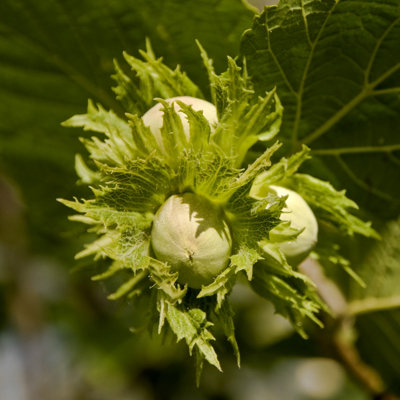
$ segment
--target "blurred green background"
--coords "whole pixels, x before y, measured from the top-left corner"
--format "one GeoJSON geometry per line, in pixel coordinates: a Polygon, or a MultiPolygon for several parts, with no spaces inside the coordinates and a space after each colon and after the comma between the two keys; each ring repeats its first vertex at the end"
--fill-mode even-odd
{"type": "MultiPolygon", "coordinates": [[[[129,332],[140,325],[140,310],[134,310],[127,301],[111,302],[106,299],[114,284],[93,282],[89,279],[99,267],[90,260],[75,262],[73,256],[86,242],[85,228],[67,220],[69,211],[55,200],[84,194],[87,189],[77,186],[74,165],[74,154],[82,151],[78,137],[83,133],[61,127],[60,123],[74,114],[84,112],[88,97],[121,113],[112,91],[113,58],[120,60],[123,49],[136,56],[149,37],[156,54],[172,67],[179,63],[193,81],[207,94],[208,81],[194,40],[199,39],[213,60],[217,71],[225,70],[227,55],[237,56],[243,31],[251,27],[255,11],[238,0],[203,0],[196,2],[173,0],[39,0],[1,0],[0,5],[0,400],[109,400],[226,399],[239,400],[368,399],[366,392],[355,384],[339,364],[328,357],[330,353],[322,341],[305,341],[296,335],[286,321],[274,314],[271,306],[251,293],[245,285],[239,283],[231,297],[235,308],[238,340],[242,355],[242,368],[238,369],[228,346],[217,349],[222,355],[223,375],[209,366],[205,369],[200,389],[195,388],[194,363],[188,356],[186,347],[180,344],[164,343],[144,332],[129,332]]],[[[265,2],[258,1],[253,6],[261,8],[265,2]]]]}

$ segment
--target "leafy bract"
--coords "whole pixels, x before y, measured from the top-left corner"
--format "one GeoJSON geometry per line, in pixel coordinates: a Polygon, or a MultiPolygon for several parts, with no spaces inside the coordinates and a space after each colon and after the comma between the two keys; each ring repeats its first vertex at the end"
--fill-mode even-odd
{"type": "MultiPolygon", "coordinates": [[[[149,309],[158,311],[159,319],[149,318],[149,329],[156,323],[160,333],[165,325],[180,339],[185,339],[190,351],[195,352],[199,372],[204,360],[221,369],[212,343],[214,327],[219,327],[231,344],[239,363],[239,353],[234,334],[233,314],[227,301],[238,274],[245,274],[248,280],[253,280],[258,292],[272,301],[278,311],[292,320],[304,336],[303,320],[309,318],[317,322],[317,314],[322,305],[312,290],[312,283],[290,266],[283,255],[278,259],[268,258],[265,241],[273,242],[268,233],[280,224],[280,215],[286,199],[270,192],[264,196],[255,196],[253,192],[256,182],[267,175],[274,181],[289,178],[307,156],[305,150],[273,165],[271,159],[280,147],[279,143],[271,144],[266,151],[243,169],[242,162],[250,146],[257,140],[270,140],[275,136],[280,125],[282,107],[274,91],[257,96],[244,68],[239,67],[233,59],[228,60],[228,71],[218,75],[211,67],[211,62],[202,49],[203,60],[208,65],[214,100],[218,109],[218,123],[211,126],[201,111],[194,111],[192,107],[179,100],[180,111],[162,97],[156,98],[161,106],[163,124],[158,138],[139,116],[153,96],[201,95],[196,85],[178,68],[172,70],[156,59],[149,45],[146,52],[142,52],[143,61],[125,54],[133,73],[118,77],[115,92],[118,100],[130,110],[122,117],[90,101],[86,114],[76,115],[64,122],[63,126],[80,127],[103,135],[81,139],[89,154],[89,166],[78,156],[76,166],[82,182],[90,183],[93,195],[90,200],[60,201],[80,214],[70,218],[88,224],[90,232],[96,233],[99,237],[76,256],[111,259],[108,269],[96,275],[94,279],[105,279],[119,272],[128,274],[121,286],[108,298],[117,299],[123,296],[148,298],[149,309]],[[151,232],[154,215],[170,195],[191,192],[208,200],[228,223],[233,242],[233,246],[229,264],[212,283],[198,290],[179,283],[178,273],[166,262],[156,259],[151,247],[151,232]],[[253,271],[253,267],[263,260],[269,269],[267,274],[276,281],[272,287],[262,274],[263,268],[253,271]],[[188,120],[189,135],[184,131],[181,114],[188,120]]],[[[296,234],[284,224],[291,238],[296,234]]]]}
{"type": "Polygon", "coordinates": [[[138,77],[139,85],[137,86],[134,80],[129,77],[121,68],[116,61],[115,66],[116,72],[113,78],[117,84],[114,89],[117,98],[122,104],[127,112],[132,113],[142,114],[151,107],[157,97],[166,99],[178,96],[182,96],[203,97],[200,89],[189,79],[185,73],[181,72],[179,66],[173,71],[162,63],[162,59],[157,59],[152,50],[149,39],[147,42],[147,51],[139,51],[144,59],[143,61],[130,55],[125,52],[124,57],[131,69],[138,77]]]}
{"type": "Polygon", "coordinates": [[[213,61],[209,59],[204,49],[199,45],[204,64],[207,70],[210,82],[211,98],[216,107],[220,122],[213,133],[213,140],[228,154],[236,158],[240,166],[249,148],[259,140],[267,141],[272,139],[279,131],[281,123],[283,109],[273,87],[267,95],[255,96],[255,90],[248,76],[246,66],[239,68],[235,61],[228,57],[228,70],[220,75],[216,75],[213,65],[213,61]]]}
{"type": "MultiPolygon", "coordinates": [[[[355,0],[333,0],[321,1],[281,0],[277,6],[267,7],[263,13],[255,19],[253,27],[246,32],[242,40],[242,54],[246,57],[248,72],[259,94],[275,87],[285,109],[281,133],[288,150],[293,151],[302,143],[309,145],[315,155],[320,156],[333,177],[336,185],[348,188],[350,196],[376,216],[389,218],[398,214],[400,207],[398,182],[400,178],[399,157],[400,145],[398,131],[400,120],[400,53],[397,48],[400,38],[400,6],[398,0],[374,0],[362,2],[355,0]]],[[[324,172],[314,162],[313,173],[324,177],[324,172]]]]}
{"type": "Polygon", "coordinates": [[[296,277],[294,273],[287,273],[286,276],[270,272],[269,265],[261,262],[255,266],[255,275],[251,285],[257,293],[271,301],[276,306],[276,312],[290,319],[294,323],[294,327],[302,336],[307,337],[304,325],[304,322],[309,319],[322,326],[316,315],[323,306],[311,284],[301,277],[296,277]]]}
{"type": "Polygon", "coordinates": [[[177,335],[178,340],[185,339],[189,347],[190,351],[195,347],[197,351],[201,352],[206,360],[211,364],[221,369],[217,356],[214,349],[209,342],[215,339],[208,329],[212,324],[208,322],[206,313],[200,309],[179,309],[178,307],[169,305],[166,313],[169,324],[174,333],[177,335]]]}

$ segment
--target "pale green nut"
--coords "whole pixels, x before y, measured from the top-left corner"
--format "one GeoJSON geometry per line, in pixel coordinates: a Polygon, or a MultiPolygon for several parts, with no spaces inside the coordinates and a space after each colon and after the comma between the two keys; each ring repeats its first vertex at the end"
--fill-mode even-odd
{"type": "Polygon", "coordinates": [[[199,289],[203,285],[210,284],[219,273],[226,268],[231,254],[232,242],[229,228],[223,217],[222,212],[206,199],[193,193],[188,192],[180,195],[171,195],[155,214],[151,235],[152,248],[157,259],[169,263],[174,271],[179,273],[178,282],[187,285],[192,288],[199,289]]]}
{"type": "Polygon", "coordinates": [[[280,243],[279,247],[290,263],[297,264],[305,259],[317,242],[318,236],[318,224],[314,213],[304,199],[296,192],[280,186],[271,185],[269,188],[273,190],[278,196],[288,196],[286,200],[286,206],[282,211],[280,219],[284,221],[289,221],[292,228],[299,229],[304,229],[297,237],[295,240],[287,241],[280,243]]]}
{"type": "MultiPolygon", "coordinates": [[[[177,112],[181,119],[185,135],[188,141],[190,140],[190,126],[185,113],[181,111],[181,107],[175,102],[180,101],[191,106],[194,111],[202,111],[205,118],[209,122],[211,130],[218,121],[216,107],[211,103],[202,99],[186,96],[179,96],[164,100],[169,104],[174,104],[174,110],[177,112]]],[[[162,103],[158,103],[148,110],[142,117],[144,125],[149,127],[155,138],[159,146],[163,149],[161,130],[163,123],[163,118],[164,112],[162,111],[163,107],[162,103]]]]}

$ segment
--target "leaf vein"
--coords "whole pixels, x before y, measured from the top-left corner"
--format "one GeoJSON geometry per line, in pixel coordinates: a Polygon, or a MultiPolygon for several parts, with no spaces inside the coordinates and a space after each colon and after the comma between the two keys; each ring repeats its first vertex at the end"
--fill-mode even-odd
{"type": "Polygon", "coordinates": [[[372,67],[375,60],[378,52],[384,40],[394,27],[400,20],[400,16],[394,20],[384,32],[380,38],[378,39],[370,58],[365,72],[365,85],[369,85],[369,80],[372,67]]]}
{"type": "Polygon", "coordinates": [[[287,77],[280,64],[273,50],[272,49],[270,38],[270,34],[268,24],[266,21],[265,28],[267,35],[267,41],[268,49],[274,62],[280,73],[286,85],[293,95],[297,96],[297,94],[287,77]]]}
{"type": "MultiPolygon", "coordinates": [[[[329,11],[316,36],[314,42],[311,42],[309,35],[308,29],[308,25],[305,21],[306,27],[306,33],[309,41],[310,47],[310,51],[301,79],[298,93],[296,94],[297,100],[296,112],[295,119],[293,127],[292,136],[292,148],[293,152],[297,147],[298,143],[298,133],[301,116],[302,106],[302,102],[304,91],[305,82],[307,78],[308,73],[314,53],[317,44],[327,23],[335,8],[338,3],[337,1],[329,11]]],[[[304,18],[304,13],[303,0],[302,1],[302,13],[304,18]]]]}
{"type": "Polygon", "coordinates": [[[339,164],[353,182],[360,187],[366,191],[375,195],[383,199],[391,201],[395,200],[393,197],[386,193],[382,191],[372,187],[368,185],[356,176],[347,165],[340,156],[337,156],[337,160],[339,164]]]}

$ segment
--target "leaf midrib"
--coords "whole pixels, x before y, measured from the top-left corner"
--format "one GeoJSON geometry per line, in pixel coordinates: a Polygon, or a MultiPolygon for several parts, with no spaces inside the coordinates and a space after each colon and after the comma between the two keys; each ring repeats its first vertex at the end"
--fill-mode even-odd
{"type": "Polygon", "coordinates": [[[296,150],[298,146],[298,133],[302,110],[302,100],[304,92],[304,88],[308,73],[311,62],[314,55],[315,48],[330,17],[339,1],[337,0],[331,9],[328,13],[316,37],[315,38],[314,42],[311,41],[309,31],[307,19],[304,8],[304,0],[301,0],[302,15],[304,20],[307,38],[309,43],[311,47],[310,51],[302,76],[300,83],[299,90],[297,94],[297,103],[295,119],[293,127],[292,136],[292,151],[296,150]]]}

